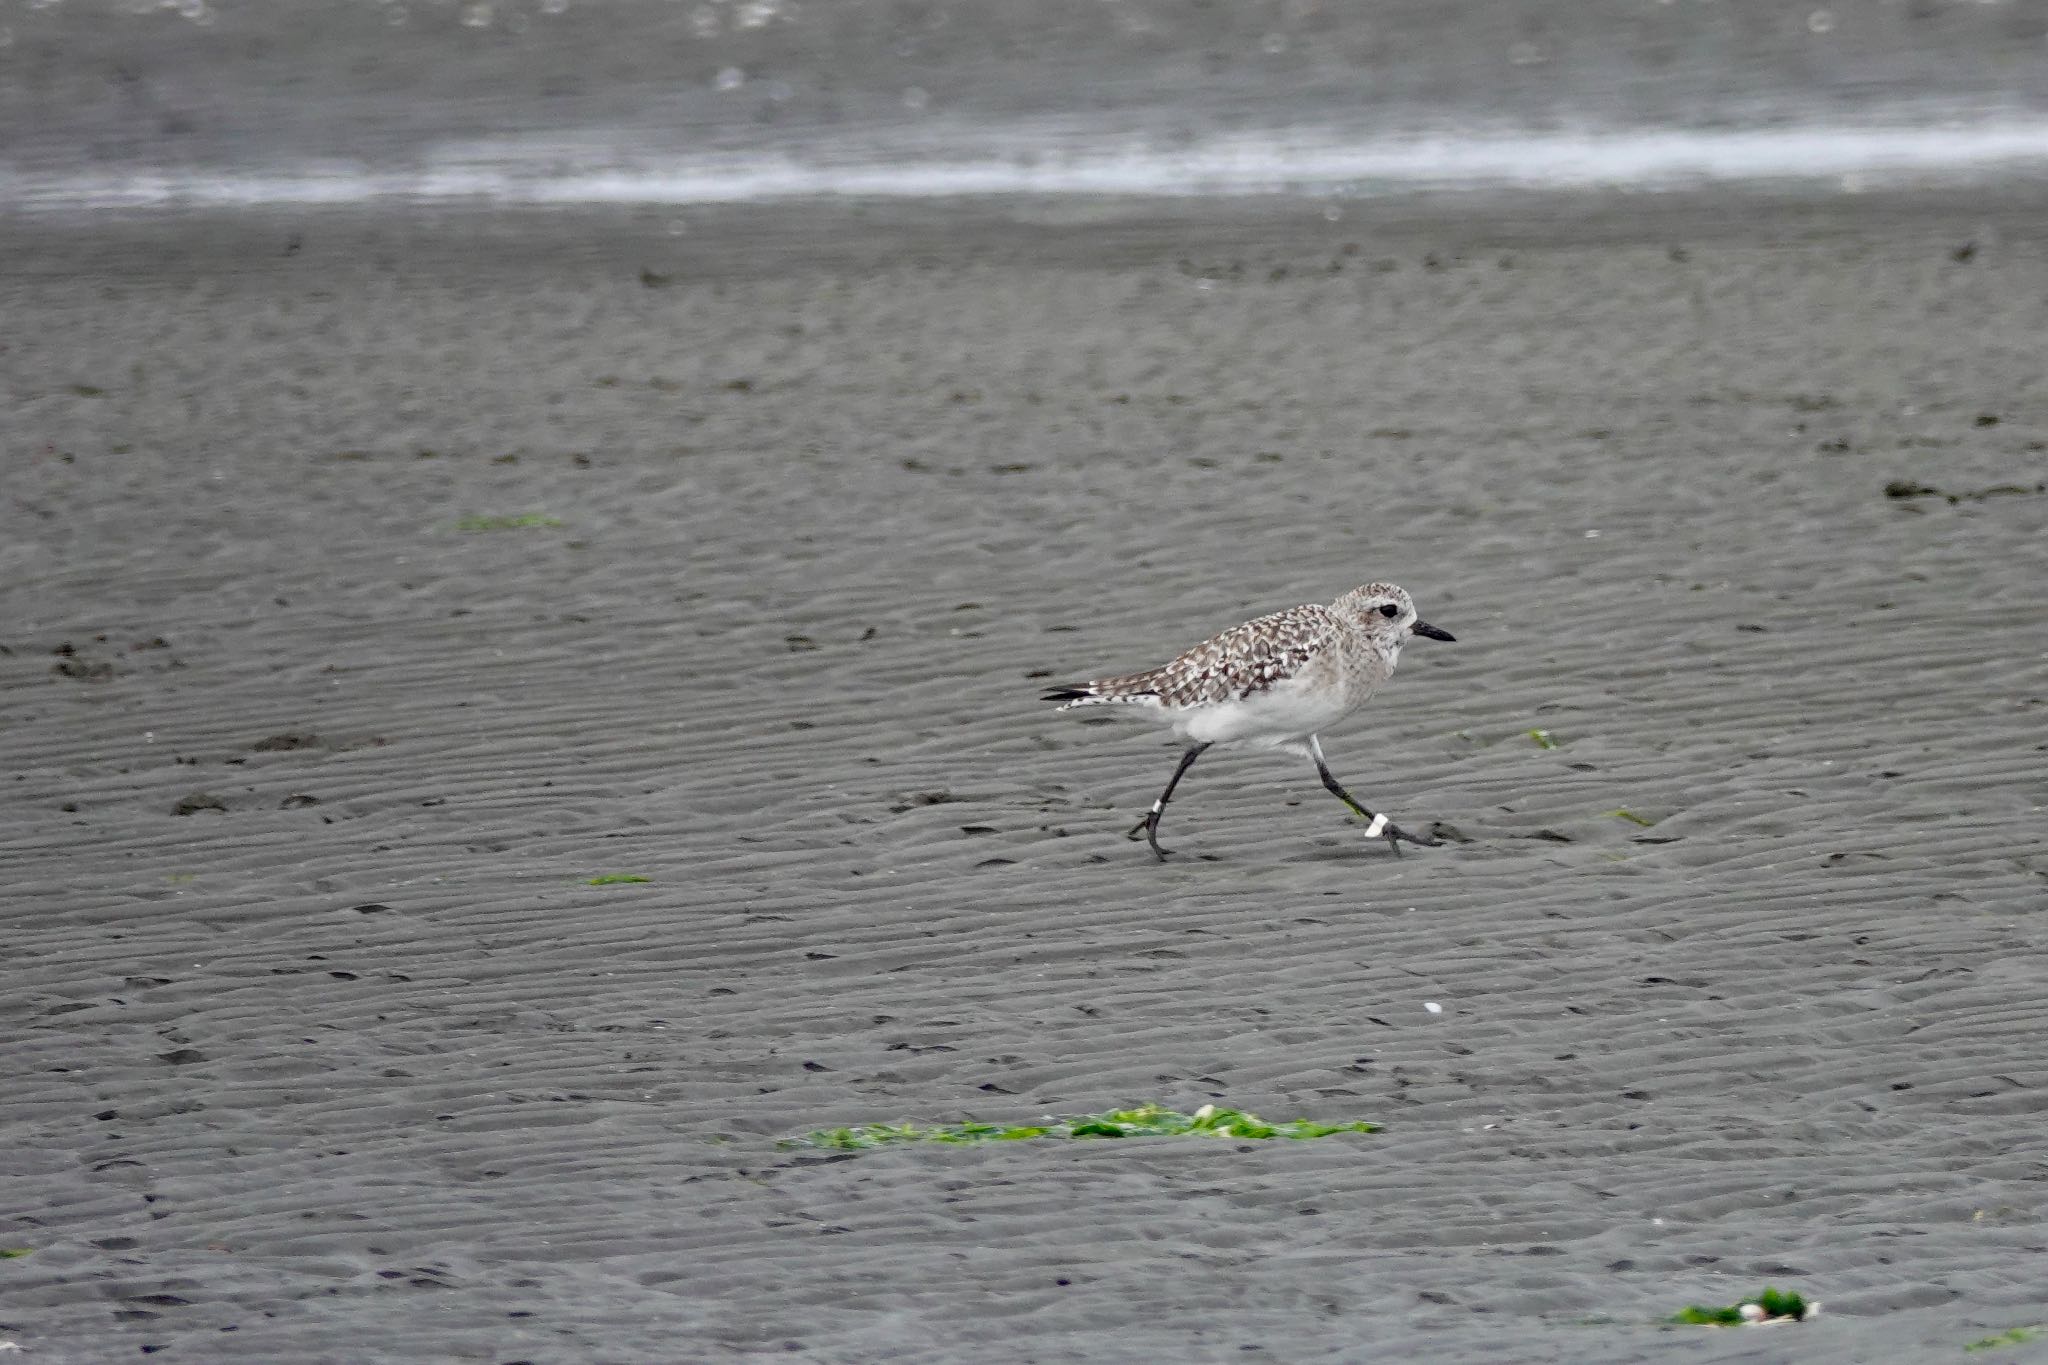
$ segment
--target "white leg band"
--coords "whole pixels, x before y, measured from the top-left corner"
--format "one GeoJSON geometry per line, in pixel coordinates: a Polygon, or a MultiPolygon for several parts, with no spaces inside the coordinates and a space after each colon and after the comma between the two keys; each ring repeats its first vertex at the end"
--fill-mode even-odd
{"type": "Polygon", "coordinates": [[[1389,823],[1388,819],[1383,813],[1374,816],[1367,828],[1366,837],[1379,837],[1389,823]]]}

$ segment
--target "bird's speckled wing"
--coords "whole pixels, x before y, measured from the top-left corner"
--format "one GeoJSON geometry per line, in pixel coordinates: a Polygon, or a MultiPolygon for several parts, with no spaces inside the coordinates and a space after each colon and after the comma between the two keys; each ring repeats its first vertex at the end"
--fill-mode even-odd
{"type": "Polygon", "coordinates": [[[1186,651],[1166,665],[1141,673],[1094,681],[1086,685],[1087,701],[1157,699],[1155,704],[1174,709],[1242,700],[1295,676],[1336,642],[1340,626],[1328,607],[1312,604],[1286,609],[1234,627],[1186,651]]]}

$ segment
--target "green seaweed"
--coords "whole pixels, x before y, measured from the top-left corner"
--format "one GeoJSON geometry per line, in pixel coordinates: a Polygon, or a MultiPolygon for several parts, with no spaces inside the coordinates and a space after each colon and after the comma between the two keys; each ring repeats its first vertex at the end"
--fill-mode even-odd
{"type": "Polygon", "coordinates": [[[1558,746],[1548,729],[1540,728],[1530,728],[1526,733],[1539,748],[1546,750],[1555,750],[1558,746]]]}
{"type": "Polygon", "coordinates": [[[1618,808],[1605,813],[1609,817],[1624,820],[1645,828],[1653,827],[1656,822],[1650,819],[1637,814],[1625,808],[1618,808]]]}
{"type": "Polygon", "coordinates": [[[1739,1308],[1734,1306],[1714,1308],[1692,1305],[1675,1314],[1671,1320],[1675,1323],[1691,1325],[1740,1326],[1743,1321],[1739,1308]]]}
{"type": "Polygon", "coordinates": [[[0,1247],[0,1259],[16,1259],[31,1255],[34,1248],[16,1248],[0,1247]]]}
{"type": "Polygon", "coordinates": [[[1965,1352],[1977,1352],[1998,1349],[2011,1345],[2023,1344],[2039,1337],[2048,1329],[2041,1326],[2024,1326],[2011,1328],[1999,1334],[1982,1338],[1964,1345],[1965,1352]]]}
{"type": "Polygon", "coordinates": [[[635,874],[603,874],[586,879],[586,884],[594,886],[641,883],[649,883],[652,879],[646,876],[635,874]]]}
{"type": "Polygon", "coordinates": [[[1670,1319],[1673,1323],[1692,1325],[1725,1326],[1740,1326],[1748,1322],[1803,1321],[1817,1311],[1817,1305],[1810,1305],[1799,1293],[1766,1287],[1761,1293],[1725,1307],[1688,1306],[1670,1319]],[[1753,1318],[1745,1316],[1743,1309],[1752,1305],[1761,1311],[1761,1316],[1753,1318]]]}
{"type": "Polygon", "coordinates": [[[462,517],[454,523],[455,529],[467,532],[480,532],[539,527],[557,527],[563,524],[560,519],[549,515],[536,513],[516,516],[470,515],[462,517]]]}
{"type": "Polygon", "coordinates": [[[1369,1133],[1378,1131],[1377,1125],[1362,1121],[1328,1124],[1305,1119],[1273,1123],[1241,1110],[1206,1105],[1188,1115],[1151,1102],[1133,1108],[1067,1118],[1050,1117],[1038,1124],[1006,1125],[975,1121],[920,1126],[914,1123],[861,1125],[820,1130],[799,1137],[782,1139],[778,1146],[858,1150],[911,1142],[954,1144],[1046,1138],[1076,1139],[1163,1136],[1196,1136],[1253,1139],[1287,1138],[1301,1140],[1348,1132],[1369,1133]]]}

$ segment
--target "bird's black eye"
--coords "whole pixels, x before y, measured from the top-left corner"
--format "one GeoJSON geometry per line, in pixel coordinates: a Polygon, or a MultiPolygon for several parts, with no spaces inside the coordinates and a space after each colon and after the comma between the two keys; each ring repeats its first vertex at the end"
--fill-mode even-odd
{"type": "Polygon", "coordinates": [[[1379,606],[1379,611],[1382,616],[1391,619],[1397,617],[1400,613],[1399,607],[1392,603],[1386,603],[1379,606]]]}

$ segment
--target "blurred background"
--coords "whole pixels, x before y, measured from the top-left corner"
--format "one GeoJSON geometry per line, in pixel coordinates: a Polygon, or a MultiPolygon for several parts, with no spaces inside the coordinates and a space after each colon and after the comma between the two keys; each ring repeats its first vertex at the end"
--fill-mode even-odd
{"type": "Polygon", "coordinates": [[[1371,192],[1417,185],[1653,186],[1719,179],[1821,178],[1851,190],[1884,179],[2015,175],[2048,165],[2048,5],[2010,0],[1581,0],[1568,4],[1468,0],[421,0],[0,0],[0,194],[14,210],[63,211],[82,207],[434,200],[522,203],[711,203],[818,194],[1371,192]]]}

